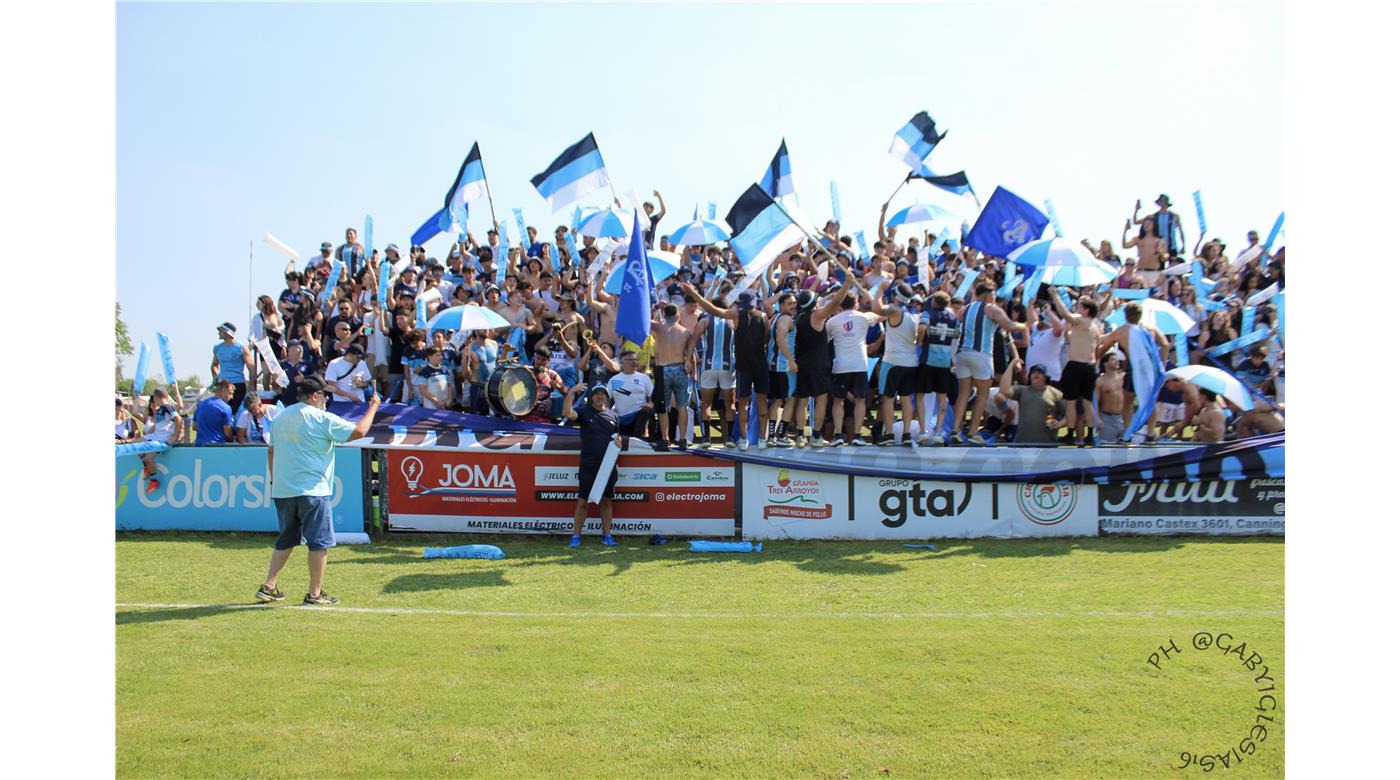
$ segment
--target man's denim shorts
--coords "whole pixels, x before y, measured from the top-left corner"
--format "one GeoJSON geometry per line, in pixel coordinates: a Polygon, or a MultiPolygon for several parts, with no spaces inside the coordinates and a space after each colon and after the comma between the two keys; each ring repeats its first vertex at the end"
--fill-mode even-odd
{"type": "Polygon", "coordinates": [[[300,496],[273,499],[279,522],[280,533],[274,545],[277,550],[291,549],[299,544],[305,544],[309,550],[320,551],[335,546],[332,524],[331,496],[300,496]]]}

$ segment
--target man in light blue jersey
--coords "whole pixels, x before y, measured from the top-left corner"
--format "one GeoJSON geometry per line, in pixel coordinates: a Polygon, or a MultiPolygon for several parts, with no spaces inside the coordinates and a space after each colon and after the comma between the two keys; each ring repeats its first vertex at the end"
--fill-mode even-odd
{"type": "Polygon", "coordinates": [[[998,327],[1008,333],[1026,330],[1026,324],[1013,322],[993,300],[996,288],[992,283],[984,281],[976,284],[974,302],[963,308],[961,322],[961,333],[954,361],[954,372],[959,384],[958,396],[954,412],[955,437],[958,443],[966,444],[970,441],[960,428],[971,392],[975,389],[976,393],[969,430],[973,432],[972,441],[982,444],[986,443],[975,433],[980,430],[994,371],[993,350],[998,327]]]}
{"type": "Polygon", "coordinates": [[[790,400],[796,390],[796,372],[794,315],[797,310],[796,294],[786,290],[777,297],[777,312],[772,321],[769,338],[768,353],[770,401],[769,420],[773,422],[774,429],[771,435],[760,431],[760,446],[794,447],[794,441],[787,435],[786,425],[793,420],[794,403],[790,400]]]}
{"type": "Polygon", "coordinates": [[[339,600],[322,589],[328,548],[335,546],[331,507],[335,445],[360,438],[367,434],[379,406],[378,393],[372,394],[364,416],[356,425],[324,410],[328,395],[325,383],[317,376],[302,380],[298,388],[299,402],[284,410],[272,421],[267,451],[270,493],[277,511],[280,533],[275,542],[266,580],[255,595],[260,602],[281,601],[285,596],[277,587],[278,575],[297,545],[304,542],[308,549],[309,585],[303,604],[319,606],[336,604],[339,600]]]}
{"type": "MultiPolygon", "coordinates": [[[[723,405],[721,440],[725,447],[734,447],[735,443],[729,435],[735,414],[734,401],[736,379],[734,369],[735,351],[733,322],[727,317],[707,313],[700,318],[697,324],[700,339],[697,352],[700,393],[700,425],[703,438],[699,447],[708,448],[710,441],[709,425],[711,407],[718,389],[723,405]]],[[[700,299],[691,288],[685,293],[698,303],[700,299]]],[[[716,308],[723,308],[723,298],[709,302],[716,308]]]]}

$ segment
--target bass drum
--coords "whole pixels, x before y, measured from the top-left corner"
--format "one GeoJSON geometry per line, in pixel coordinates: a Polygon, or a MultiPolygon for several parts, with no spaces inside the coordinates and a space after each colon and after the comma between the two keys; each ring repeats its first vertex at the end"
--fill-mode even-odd
{"type": "Polygon", "coordinates": [[[531,371],[521,366],[498,366],[490,375],[486,384],[486,396],[489,408],[497,415],[503,417],[523,417],[532,410],[536,402],[537,383],[531,371]]]}

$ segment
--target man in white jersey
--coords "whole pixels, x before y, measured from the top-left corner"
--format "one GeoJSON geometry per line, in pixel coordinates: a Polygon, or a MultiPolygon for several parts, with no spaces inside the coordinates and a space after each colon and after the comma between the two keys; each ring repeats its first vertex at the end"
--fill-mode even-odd
{"type": "Polygon", "coordinates": [[[863,312],[856,309],[858,292],[865,292],[858,287],[845,295],[840,304],[841,311],[827,321],[825,328],[834,350],[831,405],[833,425],[833,447],[844,444],[867,445],[866,441],[860,438],[860,428],[865,418],[867,399],[869,395],[866,335],[870,328],[880,321],[879,315],[872,312],[863,312]],[[841,438],[847,401],[854,404],[852,431],[843,443],[841,438]]]}
{"type": "Polygon", "coordinates": [[[976,394],[969,430],[973,432],[972,442],[985,443],[976,433],[981,426],[994,371],[992,351],[998,327],[1008,333],[1027,330],[1025,323],[1014,323],[992,299],[996,289],[993,284],[983,281],[976,284],[974,302],[964,307],[962,313],[961,337],[958,350],[954,357],[954,371],[959,383],[959,392],[954,412],[955,438],[958,443],[966,444],[970,441],[961,429],[968,400],[975,388],[976,394]]]}
{"type": "Polygon", "coordinates": [[[899,438],[893,434],[893,414],[895,398],[900,398],[902,420],[910,445],[914,445],[915,397],[917,388],[918,346],[926,329],[916,311],[909,311],[916,296],[908,283],[899,283],[893,287],[894,304],[887,306],[881,305],[875,310],[886,321],[884,351],[880,367],[879,392],[881,399],[880,418],[885,434],[879,444],[885,446],[900,444],[899,438]]]}

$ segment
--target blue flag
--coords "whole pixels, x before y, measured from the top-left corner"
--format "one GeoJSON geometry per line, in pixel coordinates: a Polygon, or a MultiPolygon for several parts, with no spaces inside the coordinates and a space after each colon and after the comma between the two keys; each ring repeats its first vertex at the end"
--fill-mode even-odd
{"type": "Polygon", "coordinates": [[[619,308],[615,328],[618,335],[640,345],[644,343],[650,332],[651,320],[650,293],[655,286],[648,260],[639,214],[634,213],[634,227],[631,234],[628,254],[624,269],[623,284],[618,303],[619,308]]]}
{"type": "Polygon", "coordinates": [[[447,215],[445,210],[439,210],[431,216],[412,234],[411,241],[412,245],[422,246],[429,240],[441,232],[440,222],[447,215]]]}
{"type": "Polygon", "coordinates": [[[475,142],[463,162],[452,185],[445,196],[443,210],[447,212],[456,226],[451,232],[463,232],[467,229],[468,204],[486,195],[484,170],[478,146],[475,142]]]}
{"type": "Polygon", "coordinates": [[[794,192],[793,188],[790,159],[783,139],[775,156],[760,181],[760,186],[770,197],[777,198],[794,192]]]}
{"type": "Polygon", "coordinates": [[[1064,233],[1057,214],[1051,199],[1047,198],[1045,201],[1046,210],[1052,225],[1054,233],[1056,237],[1063,237],[1064,233]]]}
{"type": "Polygon", "coordinates": [[[1201,191],[1197,190],[1192,193],[1201,234],[1204,235],[1208,230],[1202,203],[1201,191]]]}
{"type": "Polygon", "coordinates": [[[832,219],[839,224],[842,221],[839,197],[836,180],[830,181],[830,190],[832,205],[832,219]]]}
{"type": "Polygon", "coordinates": [[[933,149],[946,135],[946,130],[941,136],[937,133],[936,124],[924,110],[917,114],[895,134],[889,153],[899,159],[914,172],[920,172],[933,149]]]}
{"type": "MultiPolygon", "coordinates": [[[[803,241],[806,236],[801,227],[795,224],[769,194],[758,185],[751,185],[734,204],[725,220],[733,232],[729,245],[743,265],[746,279],[756,279],[778,255],[803,241]]],[[[737,297],[741,288],[737,287],[732,294],[737,297]]]]}
{"type": "Polygon", "coordinates": [[[963,243],[991,256],[1005,258],[1018,247],[1040,238],[1050,220],[1031,204],[1008,190],[999,186],[989,199],[963,243]]]}
{"type": "Polygon", "coordinates": [[[585,195],[603,187],[612,185],[594,136],[591,131],[586,137],[563,152],[542,172],[531,178],[531,182],[537,190],[549,203],[552,210],[557,211],[564,206],[577,201],[585,195]]]}

